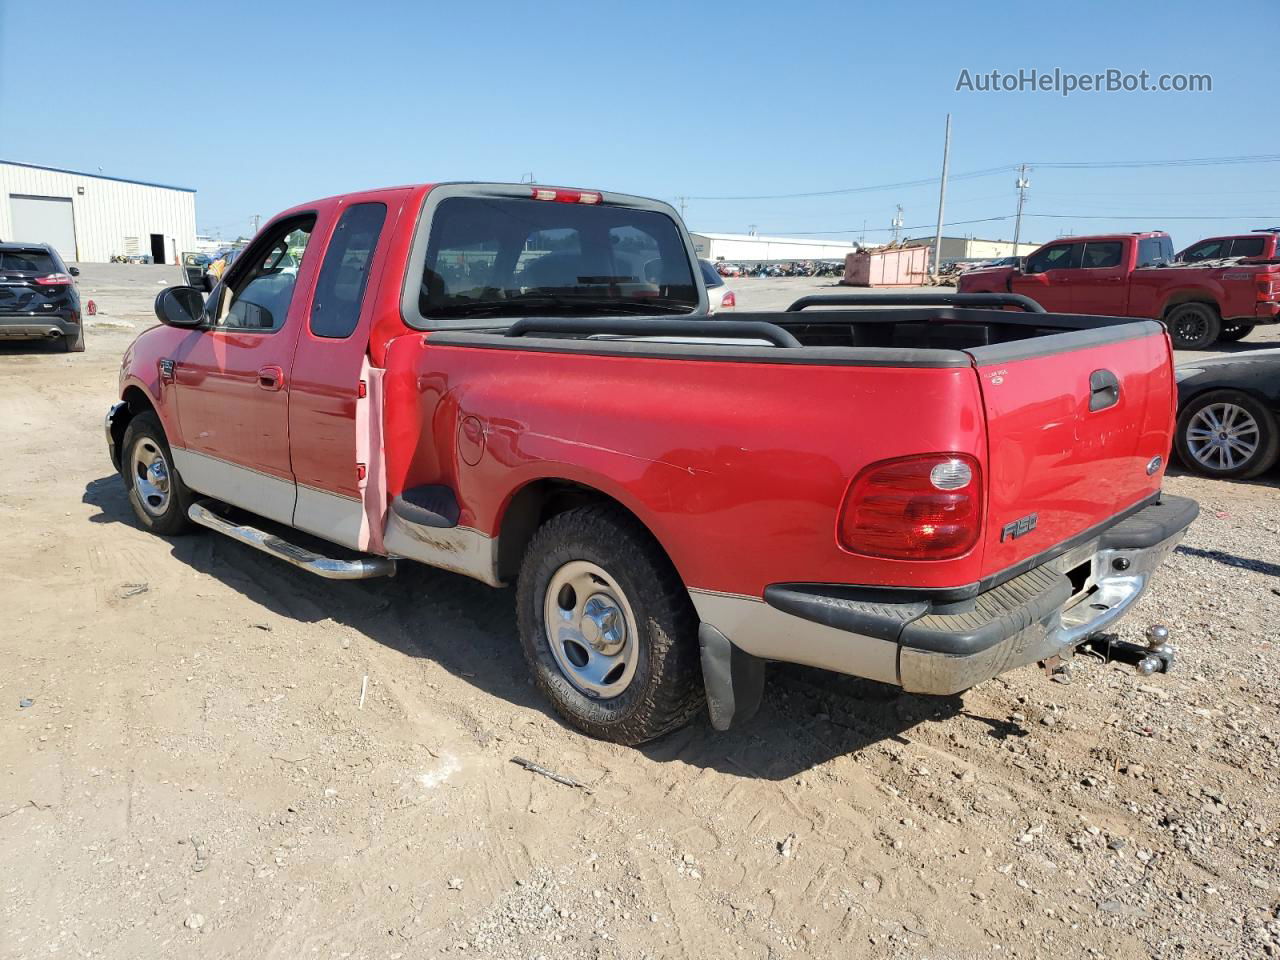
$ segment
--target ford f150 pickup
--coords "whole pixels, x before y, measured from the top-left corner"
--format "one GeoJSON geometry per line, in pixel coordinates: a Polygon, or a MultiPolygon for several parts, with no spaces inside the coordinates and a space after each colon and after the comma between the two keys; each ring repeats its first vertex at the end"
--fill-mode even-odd
{"type": "MultiPolygon", "coordinates": [[[[435,565],[498,586],[515,583],[520,642],[537,683],[563,716],[588,734],[638,744],[682,725],[706,705],[720,730],[749,715],[760,701],[765,660],[801,663],[933,694],[954,694],[1013,667],[1066,656],[1128,611],[1197,512],[1195,502],[1160,493],[1175,411],[1170,342],[1159,323],[1047,314],[1022,297],[923,295],[899,309],[848,309],[842,297],[797,302],[789,312],[710,318],[691,240],[669,205],[613,193],[524,185],[446,184],[361,192],[301,205],[270,220],[205,301],[195,288],[171,287],[156,297],[160,325],[141,334],[126,352],[105,435],[139,522],[161,535],[179,534],[197,523],[326,578],[385,576],[406,560],[435,565]],[[289,527],[359,553],[308,550],[289,527]]],[[[1172,653],[1158,632],[1139,669],[1161,669],[1172,653]]]]}
{"type": "Polygon", "coordinates": [[[1205,349],[1218,340],[1240,340],[1258,324],[1280,321],[1280,261],[1264,259],[1174,261],[1172,243],[1164,232],[1060,238],[1039,248],[1027,257],[1023,266],[970,271],[959,278],[956,289],[963,293],[1011,292],[1029,296],[1047,310],[1086,314],[1159,319],[1166,323],[1175,346],[1185,349],[1205,349]]]}

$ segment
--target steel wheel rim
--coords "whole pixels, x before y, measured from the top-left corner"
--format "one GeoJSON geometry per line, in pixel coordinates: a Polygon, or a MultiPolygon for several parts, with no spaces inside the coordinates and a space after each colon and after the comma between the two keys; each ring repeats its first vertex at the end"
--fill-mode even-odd
{"type": "Polygon", "coordinates": [[[135,441],[130,458],[130,472],[137,501],[148,514],[155,517],[162,516],[168,508],[171,490],[170,469],[163,452],[157,442],[145,436],[135,441]]]}
{"type": "Polygon", "coordinates": [[[637,625],[629,602],[617,582],[602,567],[587,561],[572,561],[561,566],[551,577],[544,596],[544,628],[548,645],[560,671],[574,687],[589,697],[602,700],[616,697],[625,692],[635,675],[639,650],[637,625]]]}
{"type": "Polygon", "coordinates": [[[1185,436],[1188,448],[1196,461],[1210,470],[1232,470],[1243,466],[1251,460],[1258,450],[1261,440],[1260,428],[1255,418],[1242,406],[1227,401],[1207,405],[1193,415],[1187,426],[1185,436]]]}

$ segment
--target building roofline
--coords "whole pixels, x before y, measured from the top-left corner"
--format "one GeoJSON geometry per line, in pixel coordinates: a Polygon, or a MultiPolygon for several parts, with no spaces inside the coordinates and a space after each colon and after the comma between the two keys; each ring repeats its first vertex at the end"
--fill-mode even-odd
{"type": "Polygon", "coordinates": [[[793,243],[813,244],[846,247],[854,247],[859,245],[856,241],[843,241],[817,238],[765,236],[761,235],[721,233],[695,230],[690,230],[689,234],[711,239],[742,240],[764,242],[793,243]]]}
{"type": "Polygon", "coordinates": [[[0,159],[0,165],[10,165],[39,170],[113,181],[192,193],[197,193],[196,189],[185,187],[100,174],[10,160],[0,159]]]}

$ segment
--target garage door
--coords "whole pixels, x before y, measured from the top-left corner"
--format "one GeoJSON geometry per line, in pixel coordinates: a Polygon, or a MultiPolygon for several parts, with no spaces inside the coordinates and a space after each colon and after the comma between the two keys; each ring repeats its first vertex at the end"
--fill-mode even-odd
{"type": "Polygon", "coordinates": [[[71,262],[77,260],[72,202],[69,198],[44,197],[14,194],[10,196],[11,211],[14,234],[10,241],[24,243],[48,243],[56,249],[64,261],[71,262]]]}

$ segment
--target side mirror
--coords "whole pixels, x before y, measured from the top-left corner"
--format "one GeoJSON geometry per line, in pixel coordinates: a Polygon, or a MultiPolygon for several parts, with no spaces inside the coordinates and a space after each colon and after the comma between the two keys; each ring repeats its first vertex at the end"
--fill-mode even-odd
{"type": "Polygon", "coordinates": [[[81,273],[77,267],[69,267],[68,270],[69,274],[74,277],[78,277],[81,273]]]}
{"type": "Polygon", "coordinates": [[[187,286],[167,287],[158,294],[155,303],[155,311],[158,319],[163,323],[172,326],[189,328],[201,325],[204,302],[201,293],[195,288],[187,286]]]}
{"type": "Polygon", "coordinates": [[[1021,273],[1026,273],[1027,259],[1026,257],[1019,257],[1015,265],[1016,269],[1021,273]]]}

